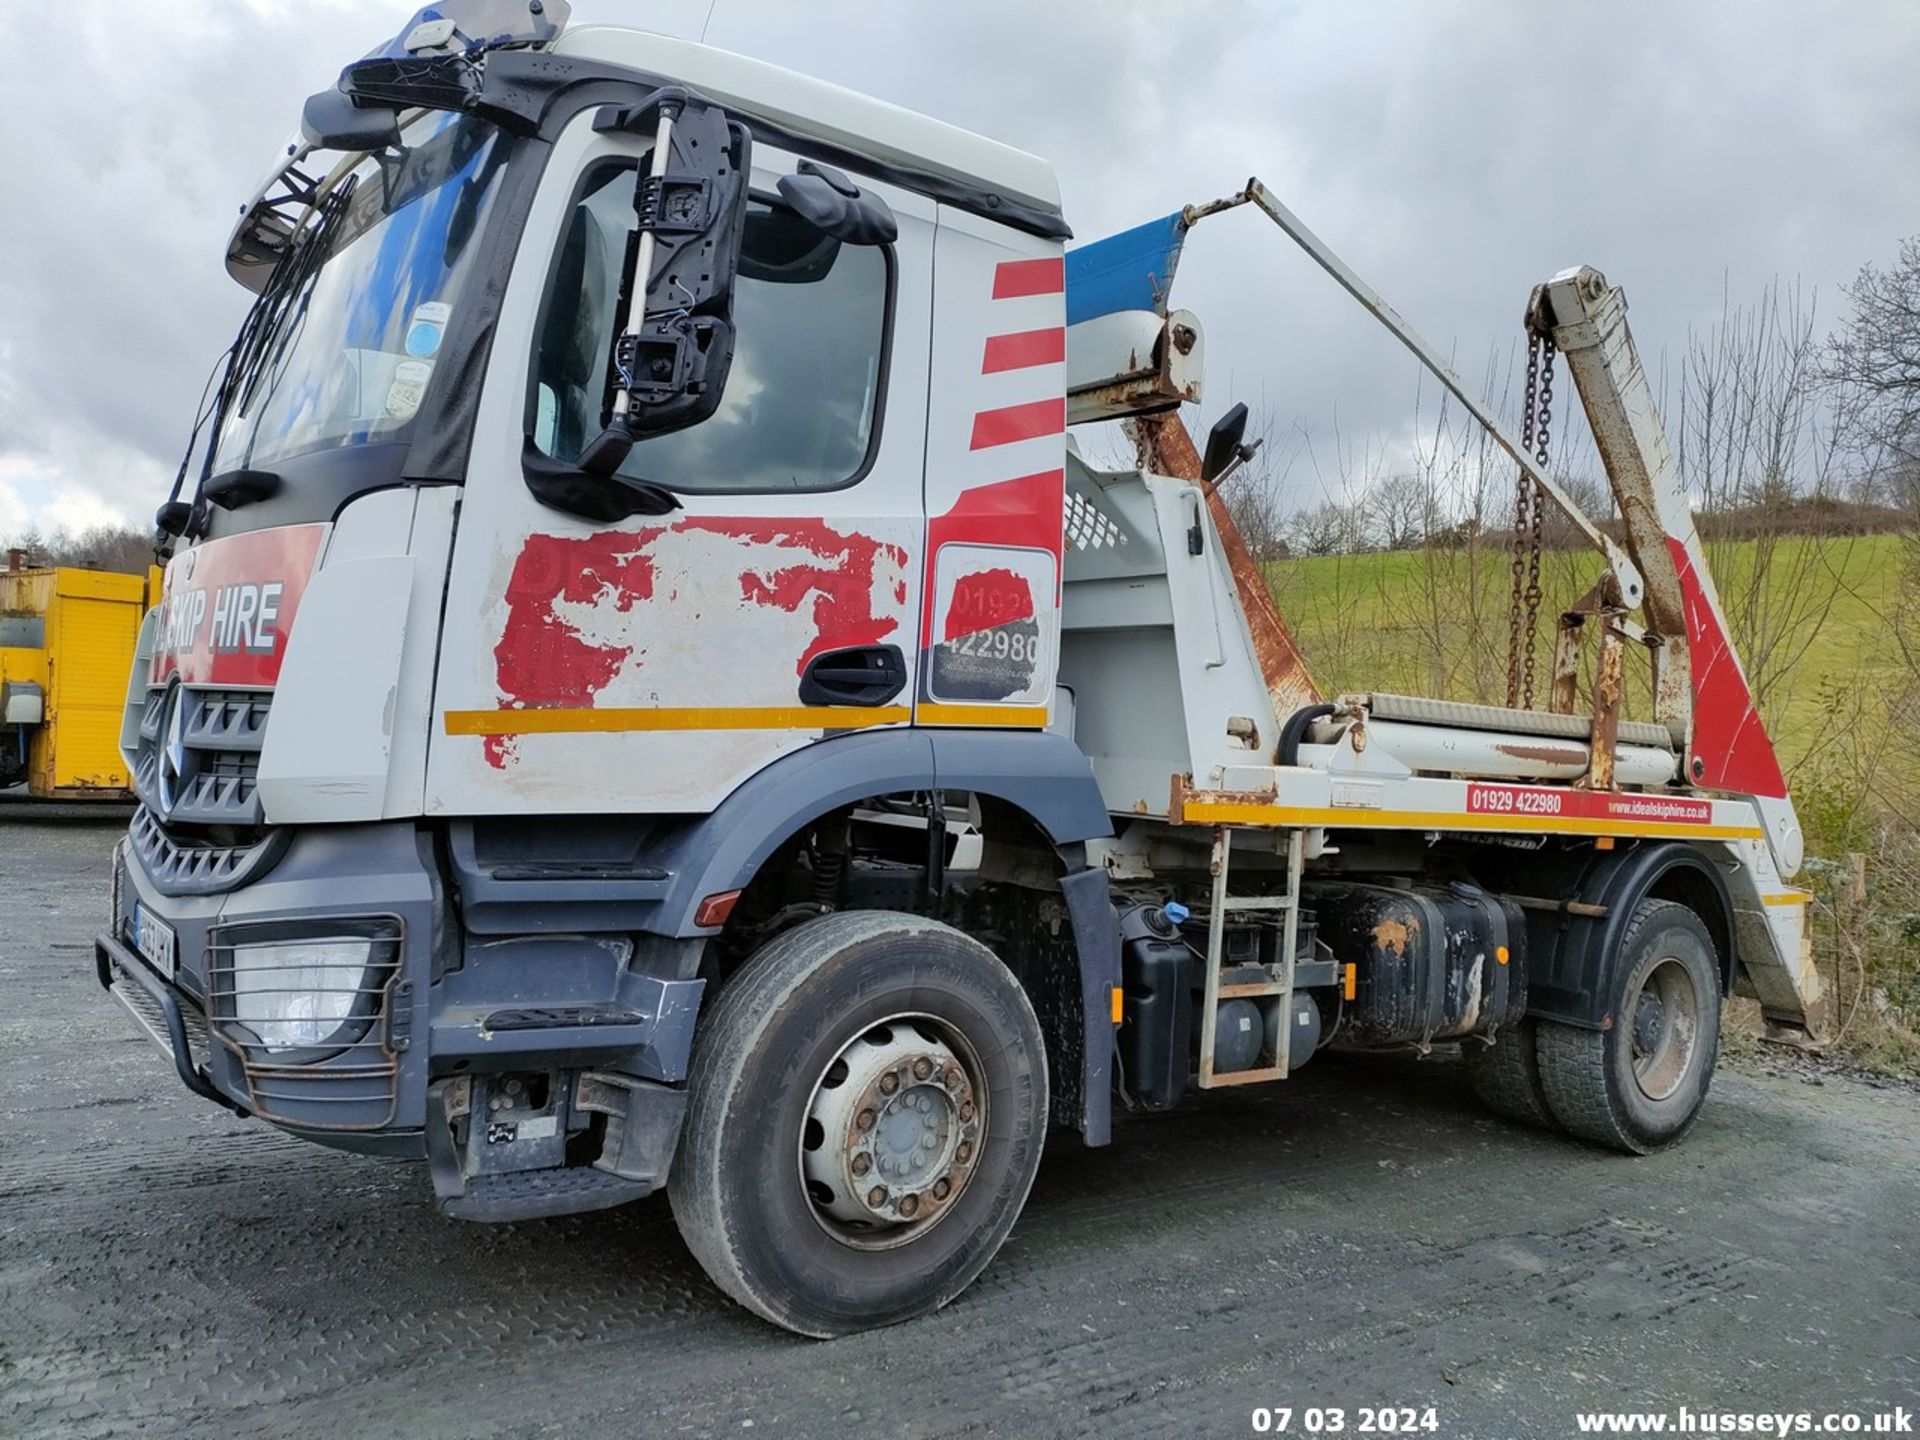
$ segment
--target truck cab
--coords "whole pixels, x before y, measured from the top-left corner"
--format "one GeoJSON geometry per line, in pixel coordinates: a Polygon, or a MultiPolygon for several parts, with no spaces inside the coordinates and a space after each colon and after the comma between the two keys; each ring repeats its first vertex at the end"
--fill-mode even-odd
{"type": "Polygon", "coordinates": [[[1239,438],[1229,426],[1202,457],[1177,418],[1200,394],[1198,321],[1165,307],[1171,251],[1140,272],[1141,237],[1073,253],[1050,166],[1010,147],[773,66],[657,34],[567,23],[564,3],[455,2],[428,8],[307,104],[299,138],[240,218],[226,263],[258,298],[231,350],[197,483],[160,511],[171,558],[135,658],[121,740],[141,803],[117,856],[98,974],[202,1098],[325,1145],[423,1160],[443,1212],[510,1221],[615,1205],[667,1187],[687,1242],[722,1288],[776,1324],[824,1336],[921,1314],[955,1297],[988,1262],[1019,1214],[1050,1122],[1107,1144],[1115,1108],[1169,1108],[1189,1089],[1284,1078],[1325,1044],[1467,1045],[1496,1105],[1630,1151],[1677,1139],[1704,1098],[1723,992],[1742,985],[1785,1022],[1805,1019],[1810,986],[1785,877],[1799,861],[1784,789],[1694,795],[1688,727],[1605,728],[1582,716],[1319,695],[1218,499],[1239,438]],[[1119,418],[1136,425],[1142,468],[1105,472],[1081,457],[1068,424],[1119,418]]]}

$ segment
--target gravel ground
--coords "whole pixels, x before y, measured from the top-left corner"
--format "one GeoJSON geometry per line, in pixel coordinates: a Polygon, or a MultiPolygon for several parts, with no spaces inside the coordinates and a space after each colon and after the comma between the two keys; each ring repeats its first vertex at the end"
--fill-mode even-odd
{"type": "Polygon", "coordinates": [[[437,1218],[423,1168],[332,1153],[226,1115],[189,1095],[92,980],[89,940],[104,905],[112,819],[0,808],[0,1435],[636,1435],[1247,1435],[1255,1406],[1345,1406],[1351,1435],[1362,1404],[1434,1406],[1440,1437],[1565,1436],[1587,1408],[1862,1411],[1914,1404],[1920,1389],[1920,1101],[1911,1089],[1767,1063],[1721,1074],[1698,1131],[1679,1149],[1633,1161],[1501,1124],[1474,1111],[1455,1063],[1320,1061],[1287,1085],[1124,1126],[1109,1150],[1056,1142],[1013,1239],[978,1285],[936,1318],[827,1345],[791,1339],[735,1310],[705,1281],[678,1240],[663,1198],[602,1214],[494,1229],[437,1218]]]}

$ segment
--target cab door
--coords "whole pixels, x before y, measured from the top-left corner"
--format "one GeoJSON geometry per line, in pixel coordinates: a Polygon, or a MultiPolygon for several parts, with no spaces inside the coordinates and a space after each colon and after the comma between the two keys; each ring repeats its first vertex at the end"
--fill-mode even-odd
{"type": "Polygon", "coordinates": [[[1048,723],[1058,664],[1065,472],[1064,270],[1061,244],[949,206],[941,206],[936,247],[936,315],[932,391],[940,400],[929,417],[926,477],[928,536],[918,719],[924,725],[1038,728],[1048,723]]]}
{"type": "Polygon", "coordinates": [[[590,112],[561,134],[531,209],[494,342],[452,564],[429,774],[432,812],[706,812],[772,759],[841,732],[909,724],[915,692],[925,532],[923,481],[935,205],[919,196],[854,175],[894,209],[899,239],[880,248],[835,242],[780,203],[775,185],[797,157],[756,142],[747,230],[734,307],[737,349],[721,409],[696,427],[636,444],[622,472],[670,487],[683,509],[606,526],[538,503],[523,478],[523,450],[570,461],[601,428],[619,277],[633,220],[634,174],[648,143],[592,130],[590,112]]]}

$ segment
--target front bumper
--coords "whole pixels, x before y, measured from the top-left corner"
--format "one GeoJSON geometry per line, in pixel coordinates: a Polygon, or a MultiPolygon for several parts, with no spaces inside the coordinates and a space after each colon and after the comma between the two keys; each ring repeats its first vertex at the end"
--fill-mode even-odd
{"type": "Polygon", "coordinates": [[[476,1178],[504,1186],[509,1176],[578,1164],[581,1139],[603,1138],[598,1166],[632,1186],[658,1184],[674,1147],[702,982],[692,977],[699,942],[637,940],[631,934],[468,935],[440,879],[431,831],[408,823],[297,829],[269,873],[220,894],[163,893],[133,845],[117,848],[114,923],[94,944],[97,978],[165,1054],[184,1085],[203,1098],[340,1149],[430,1158],[443,1202],[459,1201],[476,1178]],[[270,1055],[233,1016],[234,943],[333,932],[353,925],[370,926],[382,936],[380,963],[364,972],[369,1007],[354,1044],[308,1054],[270,1055]],[[175,974],[165,977],[131,944],[140,911],[173,930],[175,974]],[[498,1114],[512,1077],[550,1077],[550,1081],[511,1084],[511,1095],[550,1095],[539,1112],[498,1114]],[[462,1096],[482,1123],[470,1124],[462,1096]]]}
{"type": "Polygon", "coordinates": [[[113,935],[102,935],[95,938],[95,962],[98,981],[125,1008],[139,1029],[172,1060],[182,1081],[192,1092],[244,1116],[251,1112],[217,1087],[207,1068],[212,1046],[203,1011],[186,1008],[175,989],[113,935]]]}
{"type": "Polygon", "coordinates": [[[167,1053],[188,1089],[225,1106],[340,1148],[389,1154],[421,1155],[429,1052],[417,1040],[425,1035],[436,953],[452,942],[451,926],[426,837],[407,824],[300,830],[287,837],[277,862],[267,875],[221,893],[181,894],[164,892],[133,844],[118,847],[113,927],[95,941],[96,969],[102,984],[132,1012],[138,1025],[167,1053]],[[231,962],[233,941],[315,933],[373,917],[382,927],[381,963],[368,971],[373,1010],[358,1043],[311,1056],[270,1054],[229,1019],[224,1021],[222,961],[231,962]],[[172,930],[177,967],[170,978],[157,972],[131,945],[138,910],[172,930]]]}

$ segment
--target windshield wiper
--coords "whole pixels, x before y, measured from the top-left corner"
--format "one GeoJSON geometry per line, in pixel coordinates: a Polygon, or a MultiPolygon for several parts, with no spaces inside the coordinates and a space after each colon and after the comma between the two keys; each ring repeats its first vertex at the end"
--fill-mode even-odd
{"type": "Polygon", "coordinates": [[[160,534],[170,537],[205,532],[205,500],[229,509],[265,498],[278,490],[281,478],[272,472],[243,469],[209,476],[221,429],[234,403],[243,403],[256,387],[269,349],[279,340],[286,315],[329,253],[357,181],[351,176],[316,203],[319,214],[302,239],[297,237],[250,309],[233,344],[225,354],[219,386],[210,409],[204,410],[195,425],[172,492],[155,517],[160,534]],[[209,419],[213,425],[191,503],[179,499],[196,442],[209,419]]]}

